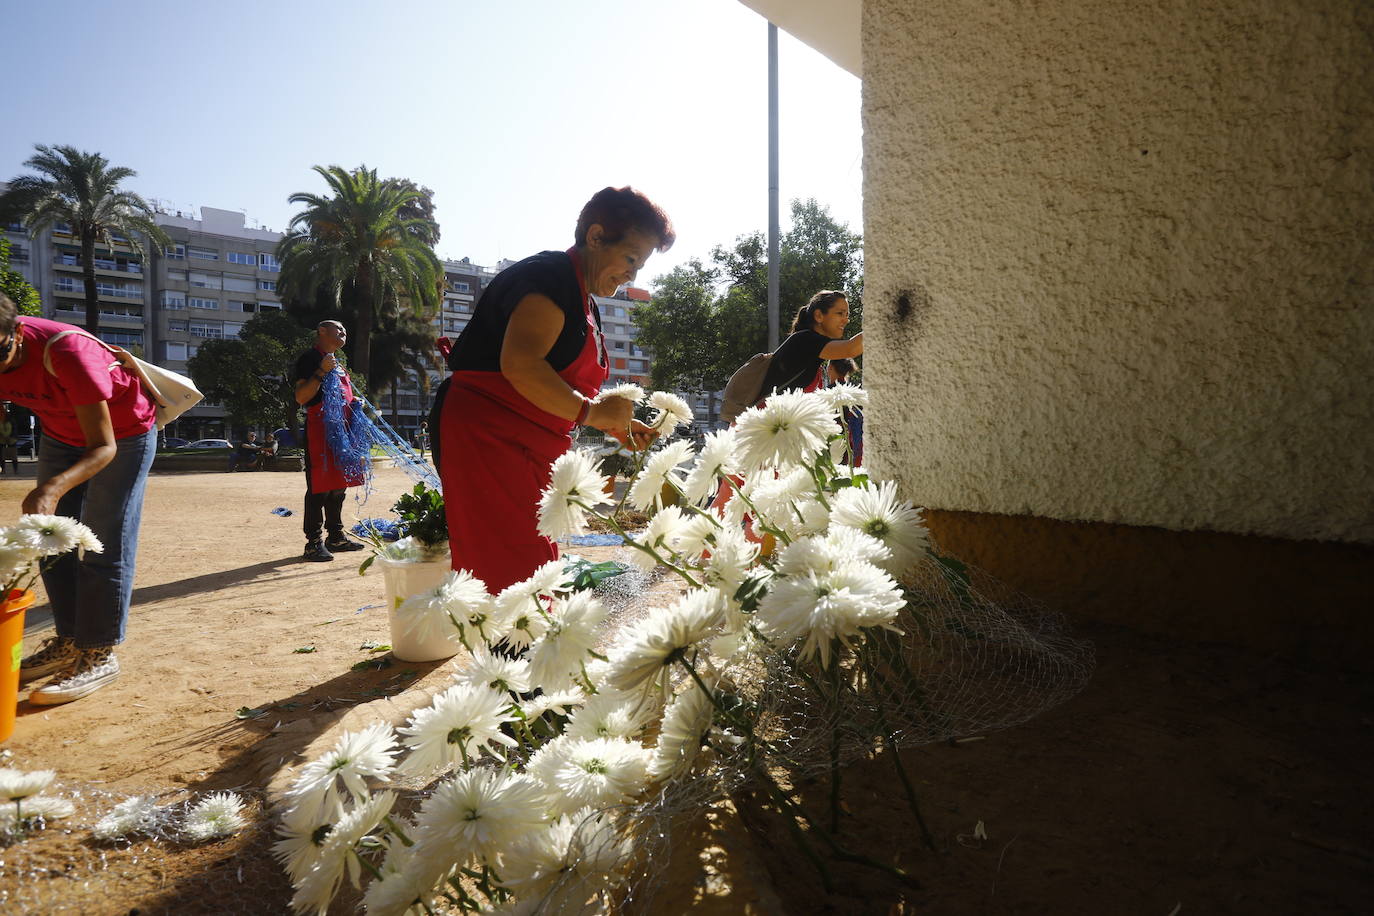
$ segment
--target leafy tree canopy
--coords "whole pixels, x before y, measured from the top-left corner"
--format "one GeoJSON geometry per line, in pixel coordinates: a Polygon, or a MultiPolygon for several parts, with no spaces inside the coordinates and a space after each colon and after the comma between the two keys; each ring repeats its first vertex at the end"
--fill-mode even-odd
{"type": "MultiPolygon", "coordinates": [[[[653,353],[652,376],[656,386],[704,393],[722,389],[731,374],[753,354],[767,351],[767,245],[764,233],[756,232],[738,237],[732,247],[715,246],[709,266],[695,259],[654,280],[652,301],[634,310],[639,339],[653,353]]],[[[780,332],[785,337],[797,310],[822,288],[843,290],[852,308],[848,335],[862,330],[862,237],[833,219],[827,209],[810,199],[792,201],[790,227],[780,240],[780,332]]]]}
{"type": "Polygon", "coordinates": [[[188,362],[188,369],[207,399],[223,403],[233,425],[273,428],[284,425],[294,428],[295,404],[292,371],[297,356],[314,342],[314,331],[300,326],[291,316],[275,309],[258,313],[244,325],[239,339],[211,340],[205,342],[188,362]]]}

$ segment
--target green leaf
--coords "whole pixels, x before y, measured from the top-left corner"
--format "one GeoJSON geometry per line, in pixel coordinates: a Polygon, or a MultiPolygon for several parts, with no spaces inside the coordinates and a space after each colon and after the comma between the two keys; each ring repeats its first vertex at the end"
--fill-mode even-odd
{"type": "Polygon", "coordinates": [[[293,654],[307,654],[317,652],[316,648],[313,644],[311,645],[302,646],[293,650],[293,654]]]}
{"type": "Polygon", "coordinates": [[[244,720],[253,719],[262,716],[267,712],[267,708],[252,708],[244,706],[238,709],[235,714],[238,719],[244,720]]]}
{"type": "Polygon", "coordinates": [[[392,648],[390,644],[387,644],[369,640],[359,646],[359,650],[367,651],[375,653],[388,651],[392,648]]]}

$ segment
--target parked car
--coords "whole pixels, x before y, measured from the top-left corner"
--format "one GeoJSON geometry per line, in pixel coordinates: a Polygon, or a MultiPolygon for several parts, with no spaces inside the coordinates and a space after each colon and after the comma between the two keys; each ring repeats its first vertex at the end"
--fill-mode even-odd
{"type": "Polygon", "coordinates": [[[191,449],[231,449],[232,447],[228,440],[222,439],[200,439],[189,443],[185,447],[191,449]]]}
{"type": "Polygon", "coordinates": [[[188,440],[181,437],[164,437],[163,443],[161,447],[165,449],[176,449],[188,447],[188,440]]]}

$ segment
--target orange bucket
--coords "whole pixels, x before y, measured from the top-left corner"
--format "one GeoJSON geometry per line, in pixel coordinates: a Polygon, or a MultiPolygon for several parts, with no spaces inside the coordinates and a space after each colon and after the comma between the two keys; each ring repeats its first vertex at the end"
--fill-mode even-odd
{"type": "Polygon", "coordinates": [[[0,607],[0,742],[7,741],[13,733],[17,707],[20,666],[23,655],[23,642],[25,611],[35,600],[34,591],[13,589],[0,607]]]}

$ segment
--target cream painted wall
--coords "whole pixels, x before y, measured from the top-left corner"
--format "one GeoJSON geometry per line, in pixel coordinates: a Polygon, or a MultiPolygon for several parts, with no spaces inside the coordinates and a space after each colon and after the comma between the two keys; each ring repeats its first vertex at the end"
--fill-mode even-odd
{"type": "Polygon", "coordinates": [[[911,497],[931,507],[1318,539],[1374,542],[1374,6],[1362,0],[1177,0],[993,3],[982,0],[866,0],[863,25],[867,382],[871,392],[868,453],[877,472],[896,477],[911,497]]]}

